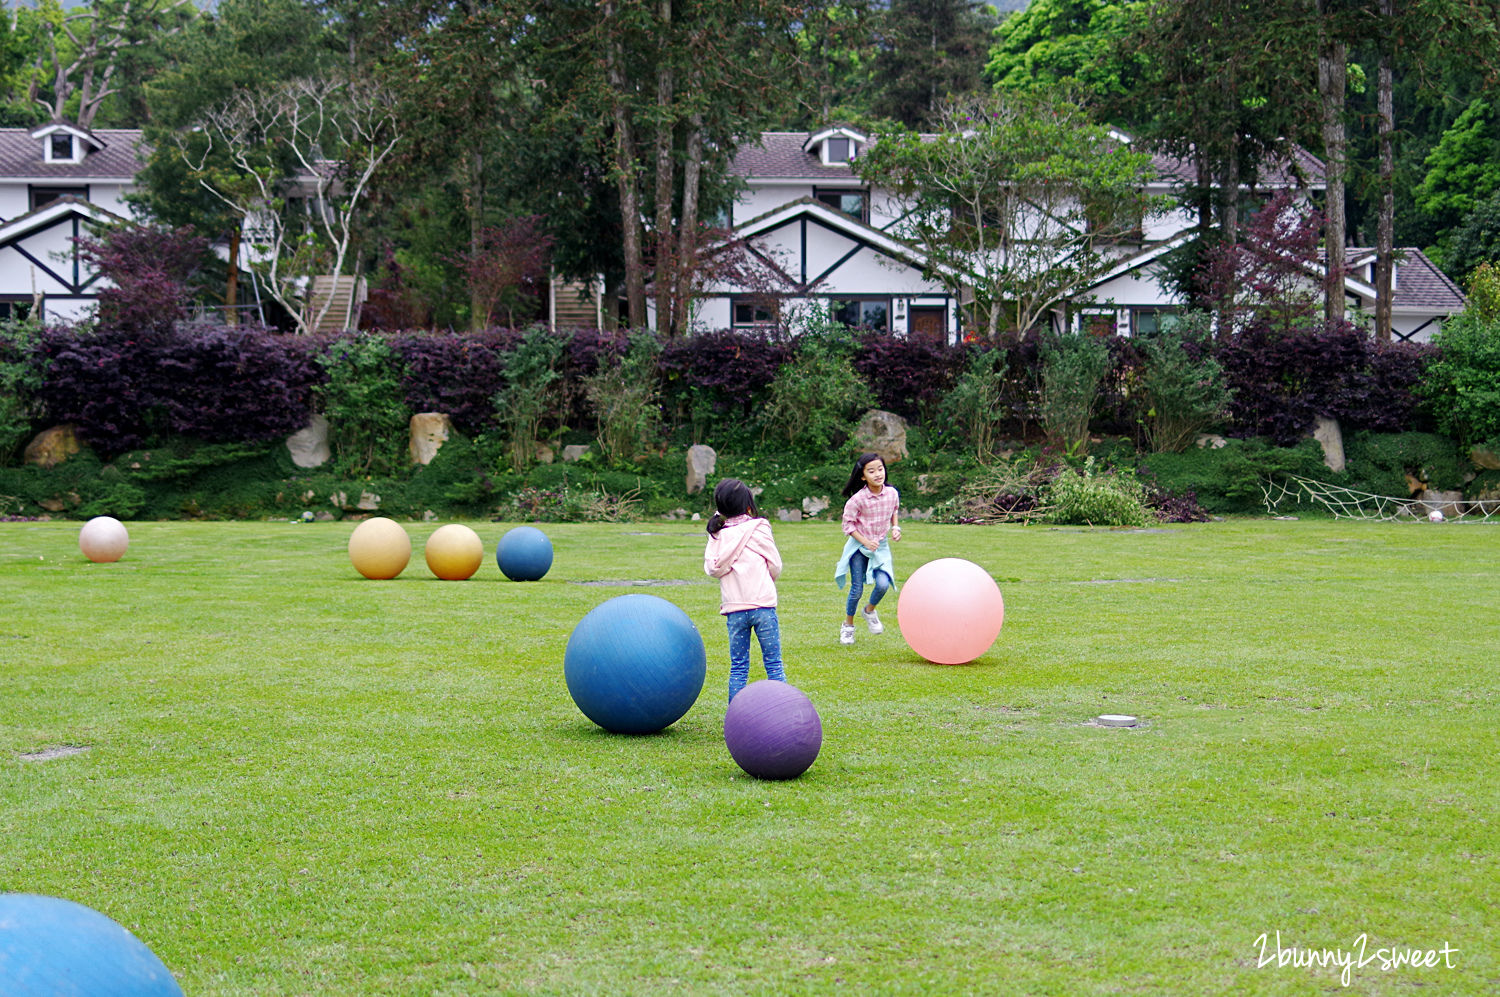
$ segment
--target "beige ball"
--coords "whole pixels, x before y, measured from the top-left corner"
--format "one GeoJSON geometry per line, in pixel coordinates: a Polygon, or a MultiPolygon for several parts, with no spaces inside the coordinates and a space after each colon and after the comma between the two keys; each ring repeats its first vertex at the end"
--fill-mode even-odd
{"type": "Polygon", "coordinates": [[[108,516],[101,516],[88,520],[79,532],[79,544],[81,551],[89,561],[104,563],[118,561],[125,553],[129,544],[128,530],[119,520],[108,516]]]}
{"type": "Polygon", "coordinates": [[[409,562],[411,554],[411,540],[405,529],[393,520],[383,517],[376,517],[363,521],[351,535],[348,549],[351,562],[360,573],[369,579],[391,579],[399,575],[409,562]]]}
{"type": "Polygon", "coordinates": [[[444,580],[466,580],[479,569],[484,556],[484,545],[477,533],[469,527],[459,524],[449,524],[439,528],[430,535],[424,547],[425,558],[428,566],[435,576],[444,580]]]}

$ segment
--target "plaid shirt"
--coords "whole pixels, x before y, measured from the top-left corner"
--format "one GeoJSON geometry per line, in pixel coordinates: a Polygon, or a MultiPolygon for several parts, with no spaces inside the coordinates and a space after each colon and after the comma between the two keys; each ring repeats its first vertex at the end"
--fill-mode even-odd
{"type": "Polygon", "coordinates": [[[899,494],[893,486],[885,485],[877,496],[867,487],[863,487],[847,500],[843,511],[842,520],[843,531],[847,536],[857,532],[877,545],[885,536],[899,507],[899,494]]]}

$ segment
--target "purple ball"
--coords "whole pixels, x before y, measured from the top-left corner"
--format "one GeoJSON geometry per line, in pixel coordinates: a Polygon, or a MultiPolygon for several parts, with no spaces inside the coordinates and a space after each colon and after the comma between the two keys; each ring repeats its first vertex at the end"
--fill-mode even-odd
{"type": "Polygon", "coordinates": [[[810,767],[820,751],[822,740],[822,726],[819,716],[806,694],[785,682],[762,680],[748,685],[734,696],[725,715],[724,734],[726,745],[735,762],[749,775],[761,779],[780,780],[796,778],[810,767]]]}

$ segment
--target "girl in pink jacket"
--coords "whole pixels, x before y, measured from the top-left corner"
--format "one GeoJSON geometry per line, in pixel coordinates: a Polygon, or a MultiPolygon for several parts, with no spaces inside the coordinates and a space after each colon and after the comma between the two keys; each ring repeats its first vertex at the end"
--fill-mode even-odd
{"type": "Polygon", "coordinates": [[[729,634],[730,670],[728,693],[730,701],[748,683],[751,631],[758,639],[768,679],[786,681],[781,656],[775,581],[783,566],[768,520],[760,518],[750,490],[741,480],[731,478],[722,480],[713,491],[717,512],[708,520],[704,565],[706,573],[721,580],[721,614],[725,616],[729,634]]]}

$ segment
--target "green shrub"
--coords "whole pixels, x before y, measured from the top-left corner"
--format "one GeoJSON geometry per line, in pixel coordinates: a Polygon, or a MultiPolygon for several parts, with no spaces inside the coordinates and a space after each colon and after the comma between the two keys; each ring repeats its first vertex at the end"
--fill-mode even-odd
{"type": "Polygon", "coordinates": [[[854,419],[874,404],[874,395],[855,369],[852,358],[856,342],[843,327],[813,327],[800,337],[794,358],[777,370],[762,417],[764,433],[804,452],[825,453],[839,448],[849,437],[854,419]]]}
{"type": "Polygon", "coordinates": [[[495,413],[500,435],[505,439],[511,466],[520,473],[536,460],[537,448],[544,423],[561,408],[562,386],[559,366],[567,341],[541,325],[528,331],[512,351],[506,356],[502,375],[504,384],[494,397],[495,413]]]}
{"type": "Polygon", "coordinates": [[[1145,489],[1130,471],[1107,471],[1097,468],[1093,458],[1088,458],[1081,468],[1065,468],[1052,480],[1046,491],[1046,522],[1061,524],[1144,527],[1157,521],[1145,505],[1145,489]]]}
{"type": "Polygon", "coordinates": [[[1463,455],[1451,438],[1434,434],[1413,432],[1390,434],[1360,432],[1345,438],[1346,482],[1349,487],[1379,495],[1405,497],[1411,491],[1407,474],[1432,489],[1448,490],[1461,489],[1464,483],[1465,465],[1463,455]]]}
{"type": "Polygon", "coordinates": [[[1045,337],[1041,349],[1041,389],[1040,416],[1042,427],[1052,441],[1075,453],[1086,453],[1089,424],[1099,400],[1101,385],[1110,367],[1109,347],[1100,339],[1080,333],[1045,337]]]}
{"type": "Polygon", "coordinates": [[[1162,490],[1175,495],[1193,495],[1206,511],[1221,514],[1266,512],[1264,483],[1268,480],[1293,475],[1321,480],[1332,480],[1333,474],[1326,465],[1320,445],[1310,437],[1292,448],[1274,447],[1262,438],[1228,439],[1223,447],[1191,447],[1180,453],[1159,453],[1140,457],[1137,467],[1140,476],[1162,490]]]}
{"type": "Polygon", "coordinates": [[[1486,309],[1480,308],[1448,319],[1434,339],[1440,355],[1427,366],[1421,392],[1430,405],[1439,429],[1467,445],[1500,443],[1500,316],[1486,318],[1486,309]]]}
{"type": "Polygon", "coordinates": [[[963,371],[938,405],[939,421],[967,443],[975,458],[982,461],[989,457],[997,443],[999,430],[1003,420],[1002,383],[1008,368],[1004,351],[989,349],[975,349],[968,357],[963,371]]]}
{"type": "Polygon", "coordinates": [[[6,466],[30,438],[34,430],[33,420],[39,413],[35,399],[43,381],[43,369],[33,348],[38,338],[39,328],[30,321],[0,323],[0,466],[6,466]]]}
{"type": "Polygon", "coordinates": [[[400,361],[385,339],[374,335],[360,334],[336,339],[317,361],[328,373],[328,381],[318,388],[323,413],[330,423],[329,438],[334,472],[348,477],[397,473],[407,467],[410,413],[405,403],[400,361]]]}
{"type": "Polygon", "coordinates": [[[627,350],[617,363],[601,362],[597,372],[584,380],[584,392],[593,410],[598,430],[598,444],[605,459],[614,462],[630,461],[648,448],[659,430],[660,416],[658,380],[658,360],[662,351],[661,341],[652,333],[635,333],[630,336],[627,350]]]}
{"type": "Polygon", "coordinates": [[[1227,413],[1231,394],[1225,383],[1222,367],[1205,351],[1195,348],[1207,339],[1206,316],[1196,312],[1192,328],[1182,331],[1174,329],[1141,340],[1138,345],[1142,358],[1137,398],[1147,440],[1153,452],[1181,452],[1193,443],[1199,434],[1221,422],[1227,413]]]}

